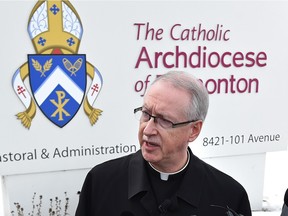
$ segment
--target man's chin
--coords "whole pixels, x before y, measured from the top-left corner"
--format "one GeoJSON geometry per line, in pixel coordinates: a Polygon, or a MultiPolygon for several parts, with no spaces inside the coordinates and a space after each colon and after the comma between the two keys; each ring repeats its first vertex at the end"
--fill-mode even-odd
{"type": "Polygon", "coordinates": [[[155,153],[157,152],[151,152],[147,151],[143,148],[141,148],[142,155],[143,157],[147,162],[154,163],[158,161],[159,161],[159,159],[155,153]]]}

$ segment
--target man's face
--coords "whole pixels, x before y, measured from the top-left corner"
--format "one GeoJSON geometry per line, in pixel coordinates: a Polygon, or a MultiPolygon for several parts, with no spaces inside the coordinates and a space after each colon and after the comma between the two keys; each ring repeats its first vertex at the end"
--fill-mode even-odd
{"type": "MultiPolygon", "coordinates": [[[[153,164],[154,167],[163,172],[173,172],[178,170],[181,166],[185,164],[187,159],[187,147],[189,141],[194,141],[200,132],[202,124],[202,122],[188,124],[180,127],[172,128],[163,128],[152,118],[147,122],[140,122],[138,136],[141,148],[142,154],[145,160],[153,164]]],[[[158,81],[148,90],[144,98],[143,110],[152,115],[157,117],[161,117],[175,123],[191,120],[187,118],[184,111],[188,106],[190,100],[187,92],[183,90],[175,88],[169,83],[165,81],[158,81]]]]}

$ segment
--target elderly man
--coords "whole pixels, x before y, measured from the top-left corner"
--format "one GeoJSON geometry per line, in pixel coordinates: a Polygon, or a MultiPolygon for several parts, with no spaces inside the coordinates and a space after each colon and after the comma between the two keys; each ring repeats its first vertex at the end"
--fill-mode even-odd
{"type": "Polygon", "coordinates": [[[208,110],[208,94],[202,83],[189,73],[172,71],[157,78],[146,93],[141,107],[136,108],[134,112],[140,122],[138,136],[141,149],[137,152],[127,156],[109,161],[94,167],[87,175],[81,193],[76,216],[115,216],[120,215],[125,216],[156,216],[160,215],[187,216],[213,216],[238,215],[251,216],[250,203],[245,189],[234,179],[204,162],[195,156],[188,145],[196,139],[200,133],[208,110]]]}

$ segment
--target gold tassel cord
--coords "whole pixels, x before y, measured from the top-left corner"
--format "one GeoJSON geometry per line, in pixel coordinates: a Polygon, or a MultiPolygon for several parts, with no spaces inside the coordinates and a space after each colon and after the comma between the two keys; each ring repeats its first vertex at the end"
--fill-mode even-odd
{"type": "Polygon", "coordinates": [[[102,110],[94,108],[90,105],[88,101],[87,96],[86,97],[84,101],[84,110],[89,119],[91,125],[93,126],[97,121],[102,112],[102,110]]]}
{"type": "Polygon", "coordinates": [[[97,122],[99,116],[101,115],[102,111],[103,110],[93,108],[89,116],[90,124],[93,125],[97,122]]]}
{"type": "MultiPolygon", "coordinates": [[[[29,107],[23,112],[16,114],[17,118],[17,119],[21,120],[22,125],[26,128],[29,129],[30,129],[31,125],[31,123],[36,114],[36,106],[33,100],[31,100],[29,107]]],[[[25,63],[20,67],[20,75],[23,82],[27,77],[29,74],[28,65],[29,64],[25,63]]]]}
{"type": "Polygon", "coordinates": [[[32,120],[26,112],[24,111],[25,112],[21,112],[16,115],[17,117],[17,119],[21,120],[22,125],[26,128],[29,129],[30,129],[31,124],[32,120]]]}

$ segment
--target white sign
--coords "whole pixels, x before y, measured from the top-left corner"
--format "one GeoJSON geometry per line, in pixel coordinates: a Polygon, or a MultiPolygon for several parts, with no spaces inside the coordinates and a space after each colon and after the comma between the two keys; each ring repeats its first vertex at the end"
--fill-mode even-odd
{"type": "MultiPolygon", "coordinates": [[[[203,81],[210,94],[210,106],[207,118],[201,135],[191,146],[194,152],[202,158],[255,153],[286,149],[288,139],[287,134],[288,104],[285,96],[288,91],[286,67],[287,58],[288,18],[286,2],[176,2],[123,2],[71,1],[74,7],[69,4],[54,5],[50,3],[44,6],[48,13],[42,12],[47,23],[52,23],[39,34],[32,34],[31,20],[37,15],[40,4],[33,8],[37,1],[1,1],[0,5],[2,10],[0,22],[2,27],[1,70],[2,77],[0,81],[1,95],[0,174],[5,175],[25,173],[88,168],[100,162],[134,152],[139,149],[137,138],[138,124],[133,115],[133,109],[142,105],[143,94],[157,76],[171,70],[184,70],[193,74],[203,81]],[[57,34],[51,30],[60,24],[61,19],[52,21],[53,14],[62,10],[76,24],[80,34],[73,34],[72,29],[57,34]],[[77,100],[70,94],[62,80],[74,80],[78,75],[83,72],[82,89],[76,92],[77,100]],[[28,130],[15,115],[26,110],[31,111],[31,123],[28,130]],[[50,85],[45,85],[46,89],[36,96],[50,73],[65,78],[49,80],[50,85]],[[77,105],[70,113],[66,108],[74,100],[77,105]],[[62,41],[56,40],[69,36],[64,50],[62,41]],[[21,101],[18,96],[24,94],[32,100],[21,101]],[[93,110],[98,112],[91,126],[91,114],[93,110]],[[69,121],[58,125],[54,123],[69,117],[69,121]],[[59,66],[58,62],[65,62],[65,67],[59,66]],[[33,73],[38,73],[39,77],[35,78],[33,73]],[[55,99],[50,97],[53,92],[55,99]],[[86,67],[81,71],[80,66],[86,67]],[[62,57],[56,59],[57,54],[62,57]]],[[[75,89],[74,83],[67,81],[71,89],[75,89]]]]}

